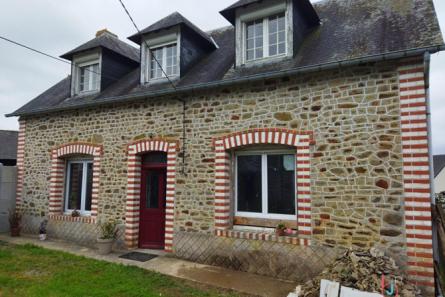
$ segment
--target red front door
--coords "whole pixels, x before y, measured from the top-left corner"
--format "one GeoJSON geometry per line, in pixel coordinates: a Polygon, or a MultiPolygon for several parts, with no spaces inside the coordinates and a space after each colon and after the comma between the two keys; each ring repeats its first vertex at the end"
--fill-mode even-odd
{"type": "Polygon", "coordinates": [[[165,224],[165,208],[166,186],[166,168],[162,166],[151,166],[149,167],[143,167],[142,171],[140,205],[140,218],[139,241],[139,248],[164,249],[165,224]]]}

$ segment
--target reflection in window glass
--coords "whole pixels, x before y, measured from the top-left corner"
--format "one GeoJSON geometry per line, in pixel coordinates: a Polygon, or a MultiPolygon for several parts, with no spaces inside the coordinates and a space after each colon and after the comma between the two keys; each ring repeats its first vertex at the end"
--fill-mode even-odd
{"type": "Polygon", "coordinates": [[[248,61],[263,58],[263,20],[258,20],[246,23],[246,58],[248,61]]]}
{"type": "Polygon", "coordinates": [[[65,210],[68,211],[77,210],[82,213],[91,211],[92,192],[93,176],[93,163],[90,161],[69,161],[67,164],[66,180],[65,205],[65,210]]]}
{"type": "Polygon", "coordinates": [[[261,155],[254,156],[238,156],[237,163],[237,167],[238,174],[237,183],[238,205],[237,207],[238,211],[253,212],[262,212],[262,208],[261,163],[261,155]]]}
{"type": "Polygon", "coordinates": [[[268,155],[267,158],[268,194],[268,213],[279,214],[295,214],[295,172],[294,168],[288,165],[289,159],[293,163],[295,163],[293,155],[268,155]]]}
{"type": "Polygon", "coordinates": [[[269,56],[273,56],[277,55],[284,54],[286,50],[285,48],[286,44],[285,43],[285,17],[284,13],[271,17],[269,17],[269,56]]]}

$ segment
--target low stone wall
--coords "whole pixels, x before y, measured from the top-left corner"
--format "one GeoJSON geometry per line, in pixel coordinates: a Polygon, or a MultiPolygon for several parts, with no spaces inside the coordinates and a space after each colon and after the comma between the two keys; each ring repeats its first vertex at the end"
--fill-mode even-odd
{"type": "MultiPolygon", "coordinates": [[[[100,232],[98,224],[79,222],[62,221],[54,220],[48,220],[47,230],[48,238],[52,238],[59,239],[85,246],[91,247],[95,246],[97,237],[100,232]]],[[[31,216],[28,215],[23,217],[23,222],[22,232],[26,234],[39,234],[39,229],[40,223],[46,218],[31,216]]],[[[114,248],[117,249],[125,249],[124,238],[124,225],[120,225],[119,227],[118,236],[114,248]]]]}
{"type": "Polygon", "coordinates": [[[332,263],[343,250],[339,248],[334,248],[323,246],[302,246],[273,242],[235,238],[219,237],[210,234],[206,234],[186,232],[177,232],[174,237],[174,252],[177,257],[199,263],[211,265],[273,277],[281,279],[295,281],[300,283],[305,282],[310,279],[319,274],[328,264],[332,263]]]}

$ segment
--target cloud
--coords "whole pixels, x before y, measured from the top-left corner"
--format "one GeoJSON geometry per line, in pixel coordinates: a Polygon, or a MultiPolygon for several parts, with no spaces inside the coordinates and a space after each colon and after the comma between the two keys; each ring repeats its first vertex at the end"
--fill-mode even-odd
{"type": "MultiPolygon", "coordinates": [[[[107,28],[123,39],[136,32],[117,0],[78,0],[74,1],[44,0],[35,1],[23,0],[13,0],[4,5],[0,11],[0,35],[13,39],[49,53],[58,56],[93,38],[96,31],[103,28],[107,28]]],[[[42,92],[58,82],[70,72],[70,66],[65,64],[17,47],[0,40],[0,114],[9,113],[17,109],[42,92]]],[[[125,2],[139,27],[143,28],[177,10],[205,31],[224,26],[229,24],[218,12],[236,1],[234,0],[220,0],[216,1],[200,0],[154,0],[146,1],[126,0],[125,2]]],[[[433,145],[435,153],[445,153],[445,139],[442,135],[445,128],[445,53],[432,56],[431,81],[431,92],[433,135],[433,145]]],[[[17,118],[6,119],[0,115],[0,129],[18,129],[17,118]]],[[[434,0],[442,28],[445,28],[445,1],[434,0]]]]}

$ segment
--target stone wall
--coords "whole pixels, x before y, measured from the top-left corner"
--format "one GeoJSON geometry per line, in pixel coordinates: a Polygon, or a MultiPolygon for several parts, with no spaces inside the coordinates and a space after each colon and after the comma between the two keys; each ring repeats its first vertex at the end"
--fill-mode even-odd
{"type": "Polygon", "coordinates": [[[315,143],[311,148],[312,226],[314,241],[331,245],[366,247],[381,245],[394,252],[400,251],[405,241],[404,225],[399,91],[397,65],[383,63],[267,81],[196,93],[182,98],[186,100],[186,144],[182,144],[182,104],[174,98],[166,97],[144,101],[26,118],[26,134],[23,193],[23,206],[29,216],[39,217],[48,214],[50,152],[54,147],[71,142],[88,142],[103,145],[98,204],[98,218],[108,217],[124,220],[127,172],[127,145],[137,139],[156,137],[181,141],[177,162],[175,217],[175,231],[211,233],[214,228],[214,155],[212,139],[226,134],[254,128],[284,128],[313,132],[315,143]],[[185,150],[185,165],[181,160],[185,150]]]}

